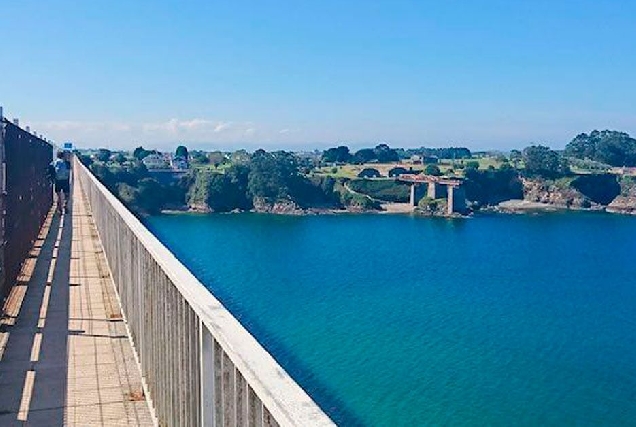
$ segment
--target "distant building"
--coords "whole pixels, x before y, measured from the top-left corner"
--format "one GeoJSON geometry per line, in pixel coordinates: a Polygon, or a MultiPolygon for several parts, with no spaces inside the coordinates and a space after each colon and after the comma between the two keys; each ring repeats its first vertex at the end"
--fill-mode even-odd
{"type": "Polygon", "coordinates": [[[169,168],[169,164],[166,160],[164,156],[160,154],[151,154],[145,157],[144,157],[142,161],[148,170],[167,169],[169,168]]]}
{"type": "Polygon", "coordinates": [[[187,159],[181,156],[173,156],[170,160],[170,166],[171,166],[173,170],[186,170],[190,167],[189,166],[187,159]]]}

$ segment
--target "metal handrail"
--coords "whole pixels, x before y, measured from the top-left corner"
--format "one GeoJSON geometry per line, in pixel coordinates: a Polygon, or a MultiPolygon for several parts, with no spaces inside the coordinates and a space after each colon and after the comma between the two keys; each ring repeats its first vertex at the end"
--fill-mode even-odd
{"type": "Polygon", "coordinates": [[[75,158],[74,173],[87,197],[122,306],[139,360],[145,383],[160,424],[181,426],[242,425],[321,426],[335,425],[307,394],[239,322],[167,248],[82,164],[75,158]]]}

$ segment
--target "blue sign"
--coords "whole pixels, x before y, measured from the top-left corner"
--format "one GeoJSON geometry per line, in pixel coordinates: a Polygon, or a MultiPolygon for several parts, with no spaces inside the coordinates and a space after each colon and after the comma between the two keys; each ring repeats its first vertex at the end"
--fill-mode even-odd
{"type": "Polygon", "coordinates": [[[72,150],[73,146],[74,145],[70,142],[65,142],[63,145],[63,149],[66,150],[70,150],[68,151],[72,150]]]}

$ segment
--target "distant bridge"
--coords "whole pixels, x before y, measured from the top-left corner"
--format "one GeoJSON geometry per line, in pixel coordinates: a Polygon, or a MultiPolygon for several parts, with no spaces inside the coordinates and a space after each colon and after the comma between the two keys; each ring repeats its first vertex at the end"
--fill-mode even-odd
{"type": "Polygon", "coordinates": [[[465,192],[463,186],[463,180],[459,178],[440,177],[436,176],[421,174],[402,174],[395,178],[399,181],[411,184],[410,201],[411,205],[416,206],[423,197],[428,197],[432,199],[443,198],[447,198],[447,212],[449,215],[457,212],[464,212],[466,209],[466,201],[465,192]],[[426,187],[426,192],[423,191],[426,187]]]}

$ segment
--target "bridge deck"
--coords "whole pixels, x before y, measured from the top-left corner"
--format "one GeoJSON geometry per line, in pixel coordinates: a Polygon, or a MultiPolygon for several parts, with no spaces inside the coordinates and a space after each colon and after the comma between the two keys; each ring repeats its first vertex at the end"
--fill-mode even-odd
{"type": "Polygon", "coordinates": [[[0,325],[0,426],[109,425],[153,425],[151,414],[142,391],[140,372],[130,343],[100,242],[78,185],[73,191],[72,213],[63,216],[50,214],[15,286],[6,302],[0,325]]]}

